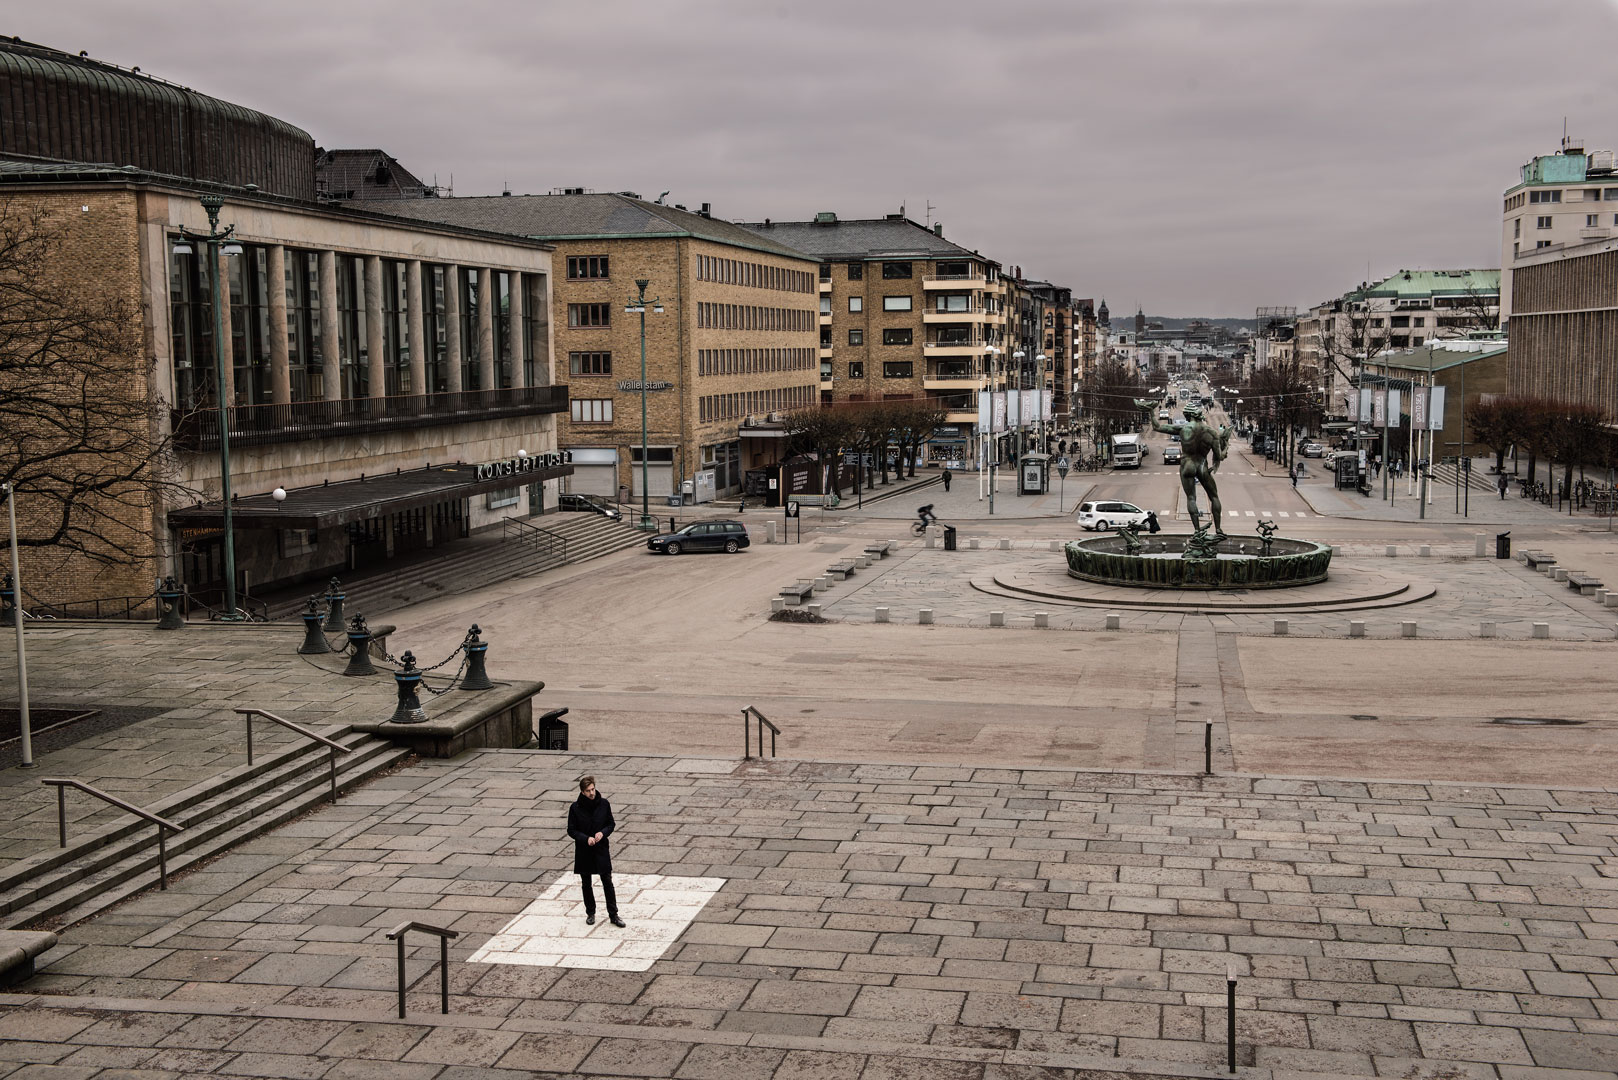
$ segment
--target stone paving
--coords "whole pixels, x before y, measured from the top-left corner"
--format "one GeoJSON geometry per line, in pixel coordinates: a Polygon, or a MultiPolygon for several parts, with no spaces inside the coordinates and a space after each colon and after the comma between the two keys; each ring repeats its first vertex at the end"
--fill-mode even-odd
{"type": "Polygon", "coordinates": [[[1236,963],[1238,1039],[1243,1076],[1331,1075],[1573,1080],[1610,1075],[1618,1056],[1618,798],[1613,792],[806,762],[732,762],[483,751],[454,762],[425,761],[73,931],[23,991],[0,999],[0,1057],[22,1076],[179,1075],[471,1078],[541,1074],[574,1076],[1051,1078],[1105,1071],[1211,1076],[1224,1062],[1226,968],[1236,963]],[[572,882],[564,810],[585,770],[614,802],[618,872],[723,880],[685,932],[644,972],[467,963],[466,958],[557,882],[572,882]],[[391,925],[412,917],[462,931],[451,950],[451,1016],[436,1016],[436,941],[413,946],[408,1020],[394,1019],[391,925]]]}

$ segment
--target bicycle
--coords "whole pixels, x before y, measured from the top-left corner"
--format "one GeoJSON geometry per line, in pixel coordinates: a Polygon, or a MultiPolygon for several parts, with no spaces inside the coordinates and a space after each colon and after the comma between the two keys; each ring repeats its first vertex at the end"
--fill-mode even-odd
{"type": "Polygon", "coordinates": [[[932,512],[932,503],[920,508],[918,512],[918,520],[910,526],[911,535],[922,536],[929,525],[937,524],[938,520],[932,512]]]}

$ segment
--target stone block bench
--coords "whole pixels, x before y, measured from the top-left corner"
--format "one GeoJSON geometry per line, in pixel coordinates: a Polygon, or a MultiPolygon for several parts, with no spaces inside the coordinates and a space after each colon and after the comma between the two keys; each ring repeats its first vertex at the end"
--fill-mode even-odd
{"type": "Polygon", "coordinates": [[[864,549],[865,553],[872,556],[877,559],[883,558],[888,556],[895,545],[893,541],[880,541],[867,545],[864,549]]]}
{"type": "Polygon", "coordinates": [[[34,959],[56,945],[59,939],[55,933],[39,931],[0,930],[0,985],[14,985],[34,976],[34,959]]]}
{"type": "Polygon", "coordinates": [[[1521,554],[1522,559],[1529,569],[1542,573],[1546,573],[1548,568],[1555,565],[1556,561],[1555,556],[1547,552],[1524,550],[1521,554]]]}
{"type": "Polygon", "coordinates": [[[1569,571],[1567,575],[1567,582],[1570,589],[1577,591],[1582,595],[1592,595],[1599,589],[1604,588],[1604,583],[1593,575],[1579,571],[1569,571]]]}
{"type": "Polygon", "coordinates": [[[839,580],[844,580],[856,570],[856,564],[854,560],[844,560],[831,564],[827,570],[827,574],[839,580]]]}
{"type": "Polygon", "coordinates": [[[782,587],[779,591],[779,595],[785,599],[788,606],[798,606],[813,596],[814,587],[812,582],[801,582],[788,586],[782,587]]]}

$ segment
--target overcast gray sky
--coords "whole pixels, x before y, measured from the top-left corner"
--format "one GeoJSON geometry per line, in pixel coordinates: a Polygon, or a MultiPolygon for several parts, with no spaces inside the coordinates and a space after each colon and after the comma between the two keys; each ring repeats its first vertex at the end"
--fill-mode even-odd
{"type": "Polygon", "coordinates": [[[69,0],[14,10],[9,33],[164,77],[299,124],[324,147],[383,147],[424,179],[453,180],[456,194],[541,193],[560,186],[659,193],[734,220],[801,219],[828,209],[846,218],[932,211],[954,241],[1127,310],[1170,315],[1250,315],[1255,305],[1310,304],[1402,267],[1498,266],[1502,194],[1528,156],[1556,151],[1564,122],[1591,147],[1618,147],[1614,65],[1618,12],[1611,0],[865,0],[462,1],[284,0],[251,6],[192,1],[69,0]]]}

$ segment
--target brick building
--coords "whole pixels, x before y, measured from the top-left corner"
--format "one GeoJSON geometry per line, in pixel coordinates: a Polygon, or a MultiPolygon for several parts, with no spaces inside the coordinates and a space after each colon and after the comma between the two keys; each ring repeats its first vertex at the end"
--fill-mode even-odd
{"type": "Polygon", "coordinates": [[[689,494],[699,502],[741,491],[747,470],[779,462],[784,439],[768,418],[818,401],[815,261],[777,240],[712,217],[705,205],[698,213],[643,200],[631,193],[595,194],[571,190],[554,195],[410,200],[374,204],[390,213],[541,239],[554,247],[559,271],[556,280],[558,379],[568,387],[573,403],[558,437],[574,462],[571,491],[639,497],[645,472],[651,498],[659,499],[690,484],[689,494]],[[642,469],[641,317],[645,317],[647,461],[642,469]],[[625,313],[642,279],[647,281],[645,315],[625,313]]]}

